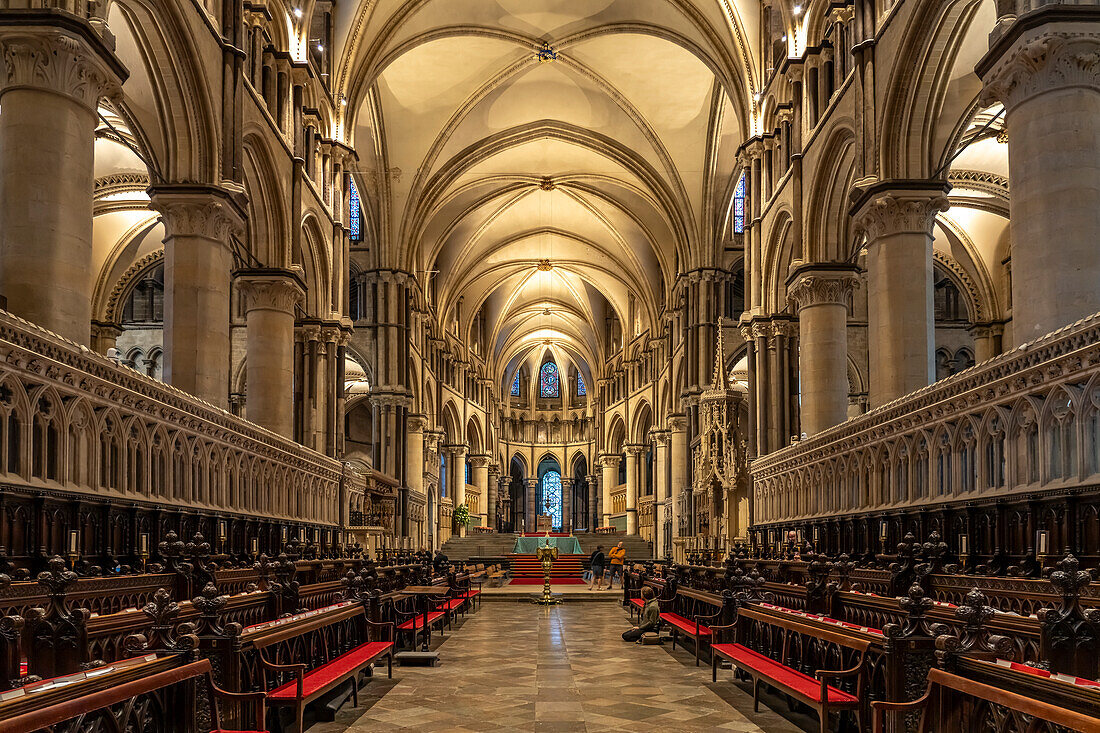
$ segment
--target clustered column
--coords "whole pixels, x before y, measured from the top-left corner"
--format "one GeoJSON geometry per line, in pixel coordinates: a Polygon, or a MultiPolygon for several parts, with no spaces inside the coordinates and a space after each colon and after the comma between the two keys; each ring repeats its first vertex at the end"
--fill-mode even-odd
{"type": "Polygon", "coordinates": [[[655,458],[654,462],[655,478],[655,551],[656,557],[663,557],[666,551],[664,525],[666,516],[670,516],[668,471],[669,467],[669,452],[670,434],[668,430],[653,430],[652,434],[655,441],[655,458]]]}
{"type": "MultiPolygon", "coordinates": [[[[487,509],[489,480],[488,482],[488,470],[491,459],[491,455],[481,454],[470,456],[471,474],[471,484],[478,489],[484,509],[487,509]]],[[[482,517],[483,524],[487,525],[487,512],[482,512],[478,515],[482,517]]]]}
{"type": "Polygon", "coordinates": [[[494,530],[496,529],[498,512],[497,512],[499,477],[500,468],[498,464],[493,463],[488,466],[487,475],[487,487],[483,495],[483,499],[485,503],[485,525],[494,530]]]}
{"type": "Polygon", "coordinates": [[[247,330],[246,375],[247,402],[246,413],[248,419],[285,437],[293,438],[294,331],[295,307],[302,301],[304,286],[297,274],[291,271],[270,269],[237,271],[237,283],[245,297],[247,330]]]}
{"type": "MultiPolygon", "coordinates": [[[[672,533],[674,539],[680,536],[681,510],[681,503],[684,490],[688,487],[687,464],[687,421],[685,416],[677,414],[670,416],[668,421],[670,437],[672,533]]],[[[673,553],[677,552],[674,541],[673,553]]]]}
{"type": "Polygon", "coordinates": [[[22,10],[13,17],[0,19],[0,104],[4,108],[0,120],[0,293],[13,313],[79,343],[88,344],[91,330],[93,189],[95,131],[99,98],[117,94],[128,73],[88,22],[67,16],[64,29],[57,24],[58,14],[22,10]]]}
{"type": "Polygon", "coordinates": [[[598,474],[589,474],[587,477],[589,504],[589,512],[586,521],[587,527],[589,532],[593,531],[600,523],[600,511],[599,486],[600,478],[598,474]]]}
{"type": "Polygon", "coordinates": [[[991,49],[975,68],[985,83],[982,104],[1004,103],[1008,136],[1009,178],[1012,202],[1012,343],[1023,344],[1100,310],[1100,163],[1100,8],[1074,6],[1070,15],[1065,3],[1048,3],[991,36],[991,49]]]}
{"type": "Polygon", "coordinates": [[[852,292],[858,282],[855,267],[839,264],[835,266],[809,265],[797,269],[788,280],[788,296],[796,306],[799,319],[799,372],[801,387],[801,426],[803,431],[811,435],[844,421],[847,416],[849,387],[848,380],[847,316],[852,292]]]}
{"type": "Polygon", "coordinates": [[[929,384],[934,378],[934,344],[932,246],[934,222],[937,214],[949,207],[944,184],[924,181],[886,181],[867,190],[853,208],[857,225],[867,236],[868,302],[868,324],[871,408],[876,407],[929,384]]]}
{"type": "Polygon", "coordinates": [[[642,473],[641,466],[641,457],[645,449],[645,445],[631,444],[625,447],[627,455],[626,474],[626,533],[633,535],[638,534],[638,511],[637,507],[642,473]]]}
{"type": "Polygon", "coordinates": [[[234,193],[217,187],[176,184],[151,188],[151,207],[160,213],[165,231],[164,378],[168,383],[220,407],[228,407],[230,360],[230,286],[234,263],[231,239],[242,235],[245,215],[234,193]]]}

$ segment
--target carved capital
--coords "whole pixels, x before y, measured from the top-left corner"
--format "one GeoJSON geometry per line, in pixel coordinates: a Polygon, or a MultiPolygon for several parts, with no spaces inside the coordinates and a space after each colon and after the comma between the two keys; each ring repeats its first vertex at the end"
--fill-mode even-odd
{"type": "Polygon", "coordinates": [[[680,414],[675,414],[668,417],[668,427],[671,432],[685,432],[687,428],[687,416],[680,414]]]}
{"type": "Polygon", "coordinates": [[[299,277],[292,271],[272,270],[237,271],[237,285],[246,298],[246,310],[273,310],[293,315],[295,306],[303,302],[304,292],[299,277]]]}
{"type": "Polygon", "coordinates": [[[637,457],[642,455],[645,451],[647,447],[646,445],[638,444],[628,444],[624,446],[625,453],[631,457],[637,457]]]}
{"type": "Polygon", "coordinates": [[[207,239],[228,246],[231,238],[243,236],[243,225],[244,217],[239,205],[228,191],[213,187],[181,185],[150,188],[150,207],[159,213],[165,228],[166,238],[179,237],[193,237],[207,239]]]}
{"type": "Polygon", "coordinates": [[[491,456],[486,454],[476,454],[469,457],[469,461],[472,468],[487,468],[491,461],[491,456]]]}
{"type": "Polygon", "coordinates": [[[850,308],[853,291],[859,284],[858,278],[851,268],[843,270],[817,270],[803,269],[794,274],[788,287],[788,297],[799,312],[805,308],[821,305],[842,305],[850,308]]]}
{"type": "Polygon", "coordinates": [[[121,64],[102,43],[89,26],[79,33],[76,24],[72,29],[50,26],[14,25],[0,25],[0,55],[3,61],[3,70],[0,74],[0,91],[28,88],[52,92],[73,100],[95,115],[99,99],[117,97],[127,73],[121,64]]]}
{"type": "Polygon", "coordinates": [[[856,228],[866,234],[868,242],[872,243],[881,238],[904,233],[917,233],[930,235],[937,214],[948,209],[950,204],[943,191],[896,191],[886,190],[867,196],[860,206],[856,215],[856,228]]]}
{"type": "Polygon", "coordinates": [[[411,432],[421,432],[428,428],[429,424],[427,416],[422,414],[416,414],[407,416],[407,429],[411,432]]]}
{"type": "Polygon", "coordinates": [[[997,102],[1003,103],[1010,113],[1014,107],[1045,92],[1083,86],[1100,92],[1100,34],[1075,32],[1071,30],[1044,29],[1020,37],[983,76],[984,86],[980,103],[987,106],[997,102]]]}

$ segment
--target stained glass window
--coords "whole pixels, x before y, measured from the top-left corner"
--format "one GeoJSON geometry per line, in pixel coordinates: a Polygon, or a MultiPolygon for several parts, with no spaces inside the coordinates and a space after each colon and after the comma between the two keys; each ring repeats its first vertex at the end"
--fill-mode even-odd
{"type": "Polygon", "coordinates": [[[543,503],[539,510],[547,511],[545,503],[549,502],[550,506],[548,511],[552,518],[552,525],[556,528],[562,528],[562,486],[560,473],[552,470],[544,474],[542,495],[543,503]]]}
{"type": "Polygon", "coordinates": [[[578,372],[577,379],[577,388],[576,386],[578,396],[586,396],[586,388],[584,380],[582,375],[578,372]]]}
{"type": "Polygon", "coordinates": [[[734,208],[734,232],[739,234],[744,233],[745,225],[746,182],[746,177],[743,171],[735,189],[733,206],[734,208]]]}
{"type": "Polygon", "coordinates": [[[556,398],[560,396],[560,380],[557,365],[553,362],[547,362],[542,367],[540,373],[540,396],[544,398],[556,398]]]}
{"type": "Polygon", "coordinates": [[[356,242],[361,242],[361,204],[358,192],[353,179],[349,178],[350,187],[349,218],[349,236],[351,241],[356,242]]]}
{"type": "Polygon", "coordinates": [[[511,388],[511,396],[520,396],[520,376],[518,370],[511,388]]]}

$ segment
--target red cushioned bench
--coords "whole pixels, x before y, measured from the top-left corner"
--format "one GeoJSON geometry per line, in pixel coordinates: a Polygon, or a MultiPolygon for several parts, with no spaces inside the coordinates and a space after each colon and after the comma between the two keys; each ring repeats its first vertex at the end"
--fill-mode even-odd
{"type": "Polygon", "coordinates": [[[452,622],[455,614],[461,612],[467,604],[467,599],[463,597],[454,597],[436,605],[435,611],[443,611],[447,618],[445,624],[447,628],[451,628],[452,622]]]}
{"type": "Polygon", "coordinates": [[[662,612],[659,619],[671,627],[673,643],[671,648],[675,649],[678,637],[682,633],[695,641],[695,653],[696,667],[699,663],[699,654],[701,643],[710,639],[712,633],[709,627],[700,623],[701,616],[695,616],[692,620],[674,612],[662,612]]]}
{"type": "Polygon", "coordinates": [[[716,633],[725,629],[737,629],[742,639],[746,639],[747,625],[752,624],[772,626],[784,631],[780,659],[788,659],[789,641],[797,634],[856,651],[856,662],[851,668],[843,670],[818,670],[813,677],[790,667],[741,643],[711,643],[712,680],[717,682],[718,659],[724,659],[749,676],[753,682],[754,711],[759,712],[759,685],[764,683],[814,708],[819,713],[821,733],[830,732],[829,711],[855,711],[859,731],[863,730],[862,717],[864,673],[864,657],[871,643],[867,640],[854,638],[843,633],[806,625],[789,618],[758,612],[747,605],[738,609],[735,623],[725,626],[715,626],[710,630],[716,633]],[[856,677],[855,693],[850,693],[827,683],[829,679],[856,677]]]}
{"type": "Polygon", "coordinates": [[[358,706],[359,674],[386,658],[388,674],[392,679],[393,650],[396,633],[393,623],[376,623],[366,616],[363,604],[352,602],[343,602],[324,608],[249,627],[242,636],[242,645],[256,650],[260,667],[275,674],[277,680],[290,679],[267,690],[266,700],[269,707],[293,707],[298,731],[302,730],[305,706],[342,684],[351,681],[353,705],[358,706]],[[354,639],[351,634],[357,624],[366,624],[354,647],[342,653],[329,646],[330,642],[335,647],[354,639]],[[389,639],[371,641],[369,632],[372,627],[386,627],[389,639]],[[296,644],[295,639],[312,634],[321,647],[308,643],[296,644]],[[302,661],[301,648],[316,650],[316,659],[302,661]],[[320,662],[312,668],[308,662],[320,662]]]}

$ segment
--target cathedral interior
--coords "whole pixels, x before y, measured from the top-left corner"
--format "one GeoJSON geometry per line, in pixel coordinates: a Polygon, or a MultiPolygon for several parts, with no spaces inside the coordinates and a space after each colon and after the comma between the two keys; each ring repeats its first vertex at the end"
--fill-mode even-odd
{"type": "Polygon", "coordinates": [[[1100,731],[1100,179],[1100,0],[0,0],[0,733],[439,730],[1100,731]],[[618,641],[633,624],[660,650],[618,641]],[[539,566],[540,541],[556,558],[539,566]]]}

